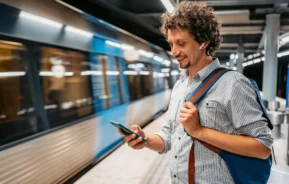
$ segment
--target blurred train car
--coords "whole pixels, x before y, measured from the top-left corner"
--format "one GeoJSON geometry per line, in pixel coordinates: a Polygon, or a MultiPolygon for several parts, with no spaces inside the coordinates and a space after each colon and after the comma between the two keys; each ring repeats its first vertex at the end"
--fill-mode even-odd
{"type": "Polygon", "coordinates": [[[108,122],[111,120],[117,121],[128,127],[133,124],[143,126],[167,108],[171,89],[179,74],[178,66],[164,50],[145,41],[86,14],[74,11],[54,1],[44,0],[31,2],[9,1],[5,4],[0,4],[1,23],[0,30],[0,163],[0,183],[62,183],[87,166],[98,161],[124,141],[115,128],[108,122]]]}

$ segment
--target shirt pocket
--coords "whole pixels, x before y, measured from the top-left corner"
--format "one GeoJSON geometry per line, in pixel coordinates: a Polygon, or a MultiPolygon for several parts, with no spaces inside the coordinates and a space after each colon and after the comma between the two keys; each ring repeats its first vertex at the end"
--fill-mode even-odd
{"type": "Polygon", "coordinates": [[[209,128],[215,128],[216,124],[216,116],[218,105],[219,104],[215,101],[206,101],[204,104],[204,112],[203,116],[204,116],[203,126],[209,128]]]}

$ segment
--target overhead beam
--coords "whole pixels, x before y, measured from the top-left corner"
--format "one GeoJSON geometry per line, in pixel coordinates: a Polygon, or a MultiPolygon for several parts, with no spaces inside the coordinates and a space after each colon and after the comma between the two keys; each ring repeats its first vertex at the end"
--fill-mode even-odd
{"type": "MultiPolygon", "coordinates": [[[[236,47],[237,48],[238,47],[238,43],[221,43],[221,48],[228,47],[236,47]]],[[[244,45],[244,47],[254,47],[258,46],[258,43],[246,43],[242,45],[244,45]]]]}
{"type": "Polygon", "coordinates": [[[208,0],[205,2],[209,5],[207,6],[226,6],[243,5],[262,5],[269,4],[284,3],[288,3],[288,0],[208,0]]]}
{"type": "MultiPolygon", "coordinates": [[[[238,52],[238,48],[234,49],[221,49],[216,52],[220,53],[234,53],[238,52]]],[[[247,53],[254,53],[257,51],[253,49],[245,49],[244,52],[247,53]]]]}

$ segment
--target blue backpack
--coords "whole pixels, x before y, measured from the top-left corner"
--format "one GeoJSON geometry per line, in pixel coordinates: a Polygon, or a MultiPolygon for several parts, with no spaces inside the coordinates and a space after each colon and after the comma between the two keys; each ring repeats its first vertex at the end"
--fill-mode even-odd
{"type": "MultiPolygon", "coordinates": [[[[272,164],[272,158],[271,154],[266,160],[256,158],[243,156],[232,153],[222,150],[202,141],[198,140],[201,144],[210,150],[216,153],[223,159],[226,164],[233,179],[236,184],[266,184],[269,178],[272,164]]],[[[204,98],[206,94],[219,78],[226,73],[233,70],[223,68],[217,68],[187,97],[186,101],[191,101],[195,106],[204,98]]],[[[194,169],[195,165],[194,156],[194,145],[192,145],[190,153],[189,161],[188,176],[189,180],[189,184],[194,184],[194,169]]],[[[268,122],[268,127],[273,130],[273,127],[263,103],[259,91],[258,87],[255,81],[251,79],[249,79],[252,84],[255,88],[255,91],[257,95],[259,104],[261,105],[264,115],[268,122]]]]}

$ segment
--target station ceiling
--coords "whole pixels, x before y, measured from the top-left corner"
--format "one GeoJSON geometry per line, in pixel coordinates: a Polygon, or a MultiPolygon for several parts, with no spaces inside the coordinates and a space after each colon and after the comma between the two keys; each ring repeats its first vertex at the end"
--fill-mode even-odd
{"type": "MultiPolygon", "coordinates": [[[[256,52],[263,49],[265,35],[264,33],[266,25],[266,15],[274,13],[280,14],[280,35],[289,32],[289,8],[288,6],[289,0],[207,0],[205,1],[209,6],[214,8],[216,15],[222,23],[221,33],[223,36],[223,43],[221,44],[221,48],[217,53],[217,57],[224,61],[228,61],[230,54],[238,52],[238,43],[241,41],[244,45],[245,56],[256,52]]],[[[160,25],[161,27],[160,18],[161,14],[166,11],[165,7],[160,0],[84,0],[80,1],[70,0],[61,0],[83,11],[129,32],[167,50],[170,50],[169,46],[164,37],[159,30],[160,25]]],[[[176,4],[182,0],[170,0],[172,4],[176,4]]]]}

